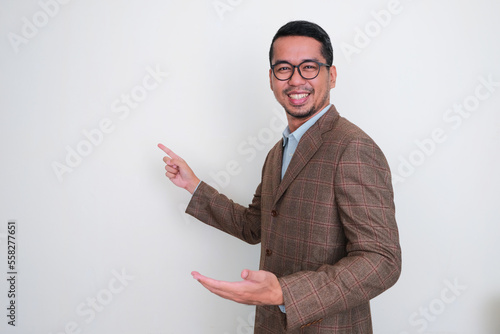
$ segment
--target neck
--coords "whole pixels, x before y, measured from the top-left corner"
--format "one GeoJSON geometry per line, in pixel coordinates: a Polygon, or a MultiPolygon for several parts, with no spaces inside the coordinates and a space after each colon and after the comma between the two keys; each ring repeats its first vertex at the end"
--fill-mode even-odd
{"type": "Polygon", "coordinates": [[[304,118],[297,118],[292,116],[287,113],[288,126],[290,130],[290,132],[293,132],[306,122],[315,115],[315,114],[308,116],[310,117],[304,118]]]}

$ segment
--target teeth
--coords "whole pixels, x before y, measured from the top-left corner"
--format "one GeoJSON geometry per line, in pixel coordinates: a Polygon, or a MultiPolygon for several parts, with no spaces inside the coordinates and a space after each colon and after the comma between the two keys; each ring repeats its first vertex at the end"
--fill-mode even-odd
{"type": "Polygon", "coordinates": [[[310,94],[306,93],[304,94],[292,94],[288,95],[291,97],[289,98],[296,99],[301,99],[306,97],[310,94]]]}

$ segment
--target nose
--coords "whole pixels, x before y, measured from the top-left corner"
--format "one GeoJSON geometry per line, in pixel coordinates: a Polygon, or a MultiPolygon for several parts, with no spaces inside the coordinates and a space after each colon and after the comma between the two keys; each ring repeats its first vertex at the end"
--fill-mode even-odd
{"type": "Polygon", "coordinates": [[[300,75],[298,67],[295,67],[292,76],[288,81],[289,85],[294,86],[304,85],[306,80],[300,75]]]}

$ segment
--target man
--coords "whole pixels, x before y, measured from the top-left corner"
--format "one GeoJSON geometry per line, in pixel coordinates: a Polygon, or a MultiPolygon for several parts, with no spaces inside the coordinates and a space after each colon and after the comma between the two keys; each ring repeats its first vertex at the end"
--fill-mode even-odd
{"type": "Polygon", "coordinates": [[[262,178],[249,207],[240,206],[197,178],[185,161],[163,145],[158,144],[169,156],[164,158],[167,177],[176,185],[189,191],[193,195],[186,212],[206,223],[252,244],[261,243],[260,271],[243,270],[240,283],[217,281],[193,271],[192,276],[214,294],[240,303],[256,305],[255,333],[372,333],[369,300],[392,286],[398,279],[401,269],[401,254],[396,222],[390,171],[384,155],[372,139],[356,126],[340,116],[330,101],[330,89],[335,87],[337,73],[333,61],[333,50],[327,33],[315,24],[303,21],[293,21],[280,28],[272,42],[270,50],[270,84],[275,97],[285,110],[288,124],[281,139],[269,152],[262,170],[262,178]]]}

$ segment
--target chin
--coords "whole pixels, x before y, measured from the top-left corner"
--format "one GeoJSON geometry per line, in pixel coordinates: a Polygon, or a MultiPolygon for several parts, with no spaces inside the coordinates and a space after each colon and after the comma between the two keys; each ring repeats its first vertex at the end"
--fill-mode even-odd
{"type": "Polygon", "coordinates": [[[306,118],[314,114],[315,112],[314,108],[312,108],[308,110],[302,110],[298,111],[290,110],[289,108],[285,108],[286,113],[295,118],[306,118]]]}

